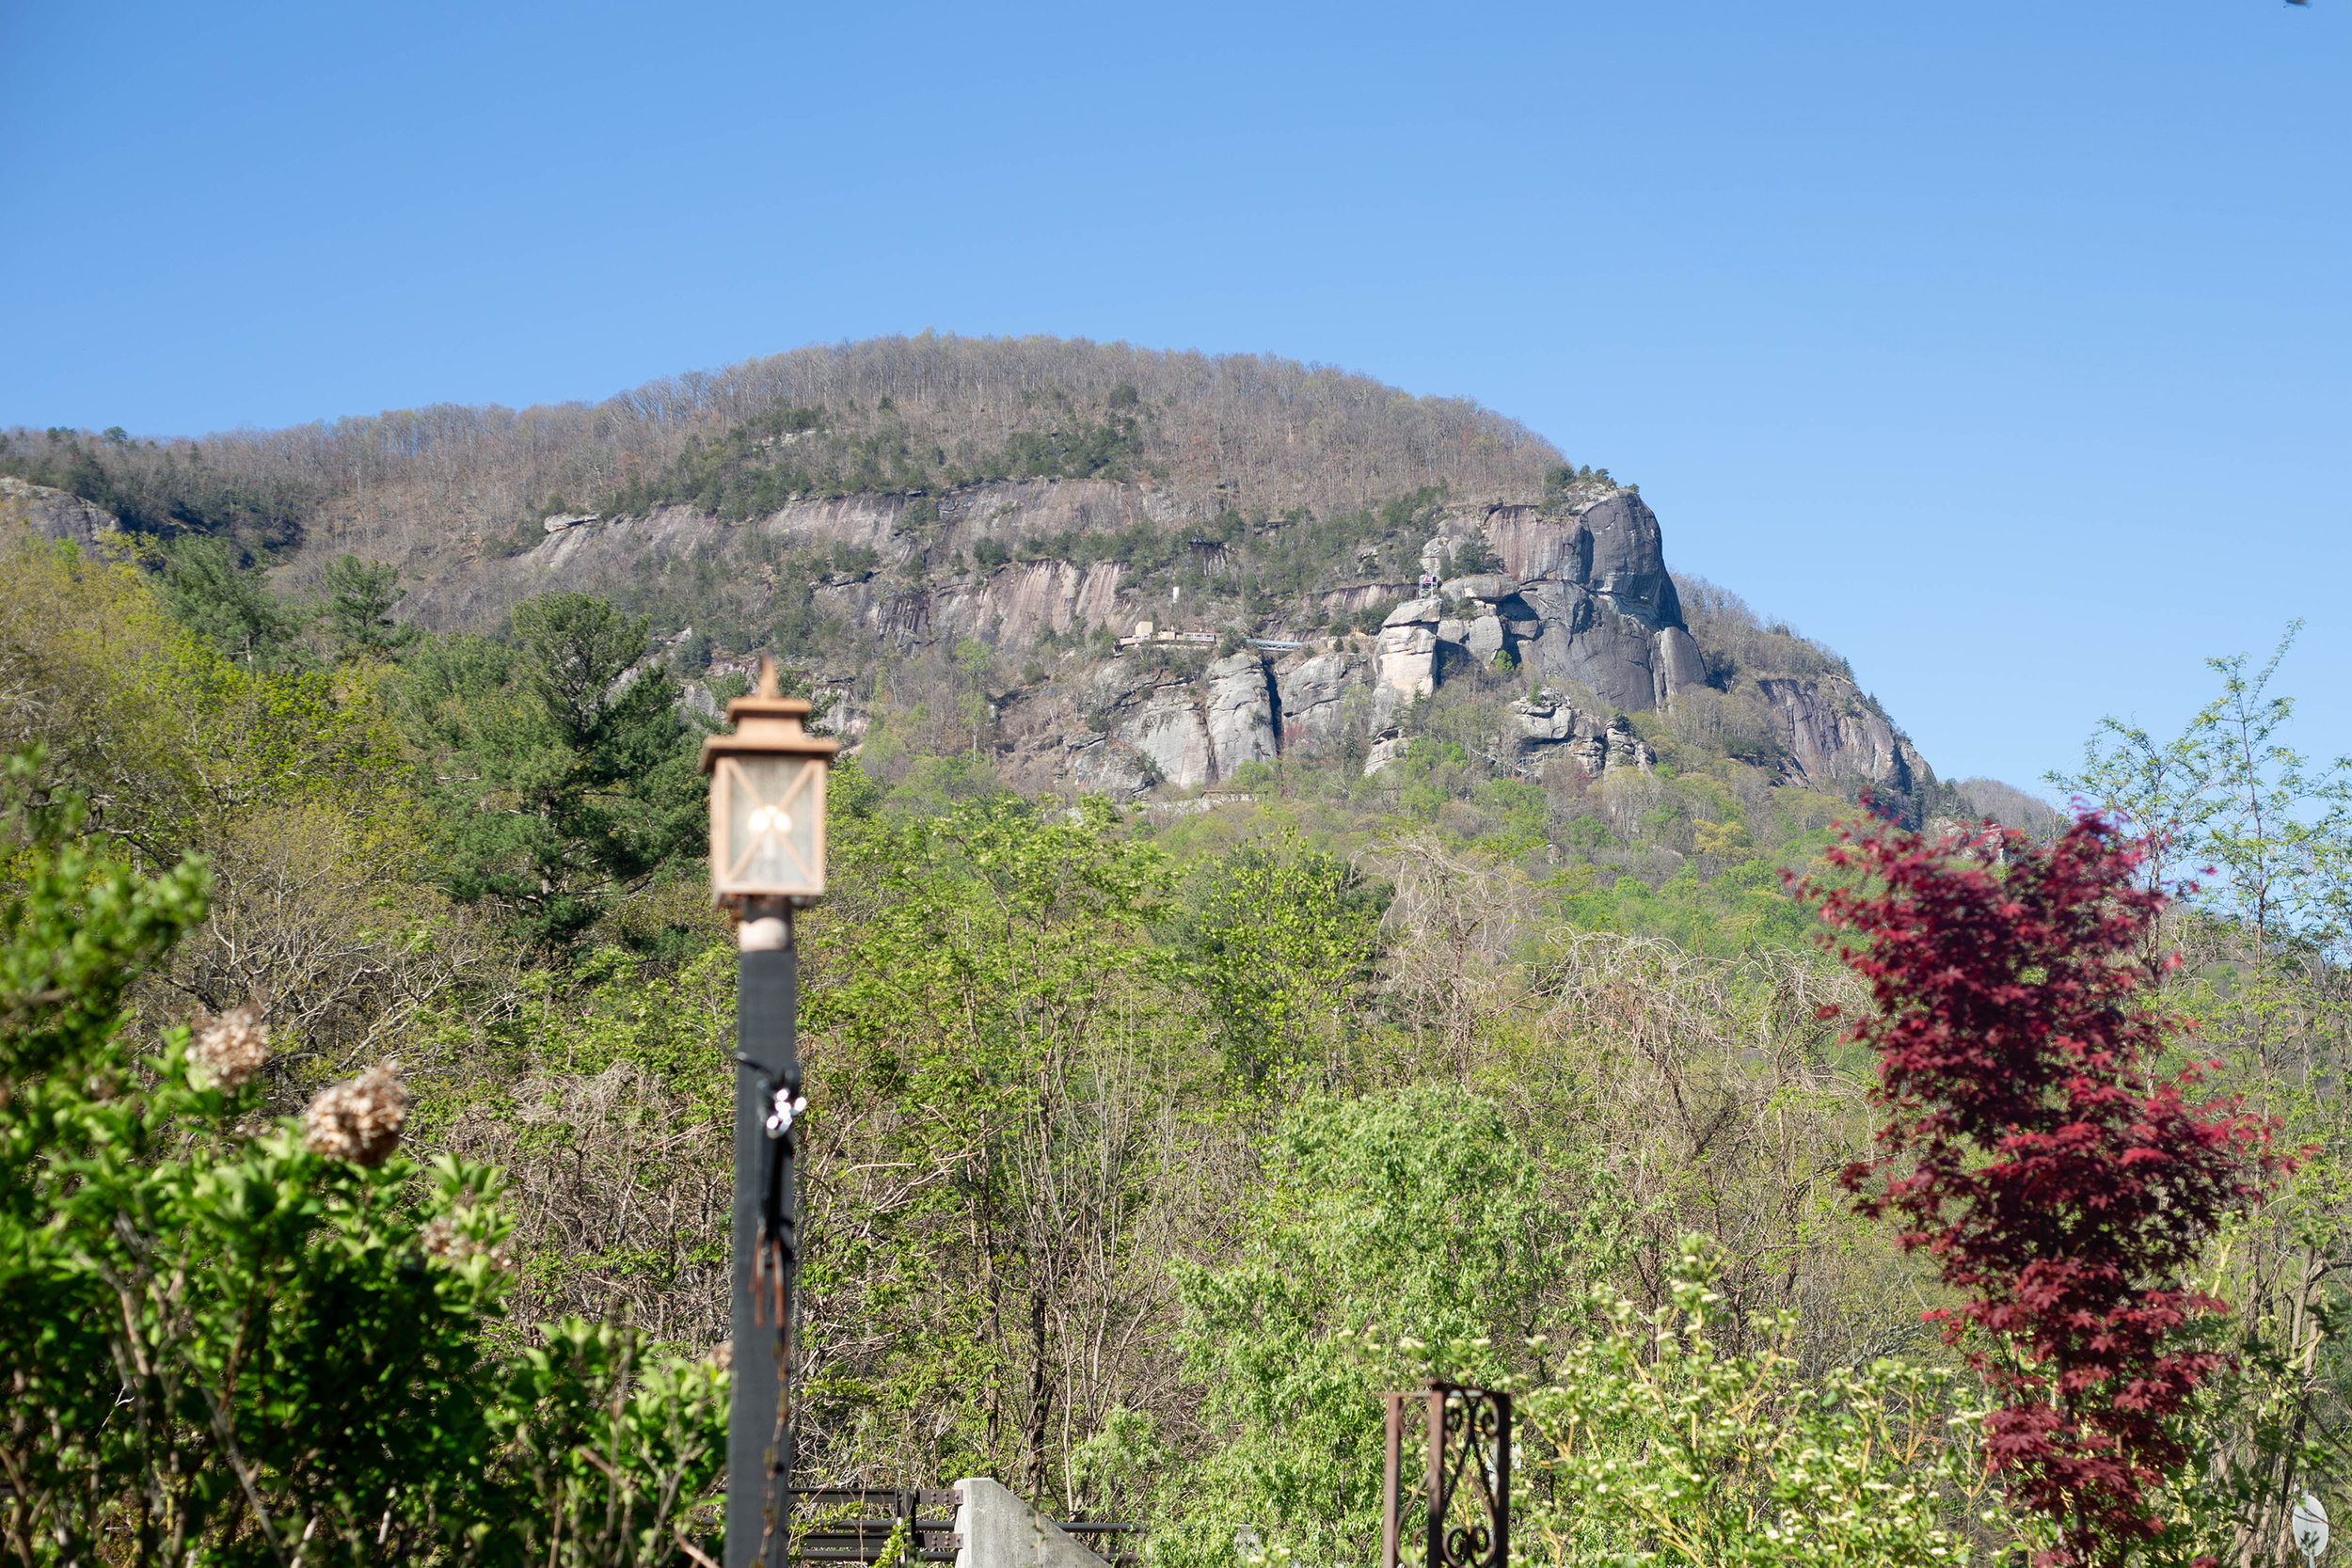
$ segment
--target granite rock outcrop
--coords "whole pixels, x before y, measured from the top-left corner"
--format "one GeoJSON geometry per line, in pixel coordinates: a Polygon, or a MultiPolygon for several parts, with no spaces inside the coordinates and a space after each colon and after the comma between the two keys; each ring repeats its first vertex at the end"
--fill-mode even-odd
{"type": "Polygon", "coordinates": [[[1851,781],[1879,782],[1909,795],[1929,772],[1925,760],[1850,678],[1833,675],[1817,677],[1763,677],[1756,684],[1780,721],[1786,752],[1783,770],[1791,781],[1831,790],[1851,781]]]}
{"type": "Polygon", "coordinates": [[[1279,710],[1274,684],[1264,659],[1255,654],[1237,654],[1211,664],[1207,672],[1206,729],[1216,779],[1229,779],[1247,763],[1275,761],[1280,752],[1276,717],[1279,710]]]}
{"type": "Polygon", "coordinates": [[[1303,650],[1278,664],[1276,677],[1281,725],[1279,736],[1284,741],[1327,740],[1339,735],[1348,721],[1351,697],[1358,706],[1369,707],[1370,665],[1364,657],[1333,647],[1327,651],[1303,650]]]}
{"type": "MultiPolygon", "coordinates": [[[[872,494],[794,499],[772,513],[737,522],[674,505],[639,516],[573,515],[526,547],[413,587],[409,608],[430,626],[480,624],[520,597],[559,589],[606,593],[679,573],[755,584],[747,621],[756,623],[787,591],[773,563],[816,559],[830,566],[801,591],[808,611],[887,657],[974,643],[1038,664],[1047,680],[998,694],[1000,769],[1023,786],[1138,795],[1159,786],[1213,787],[1300,747],[1356,747],[1375,766],[1408,753],[1414,705],[1468,673],[1508,672],[1544,690],[1517,710],[1522,733],[1509,765],[1533,777],[1563,754],[1591,778],[1654,760],[1626,716],[1667,708],[1708,677],[1666,563],[1659,519],[1635,490],[1593,483],[1536,502],[1502,499],[1451,506],[1420,548],[1418,581],[1378,577],[1384,551],[1370,546],[1348,559],[1364,577],[1324,580],[1302,596],[1269,603],[1248,594],[1230,516],[1213,517],[1149,485],[1097,480],[973,483],[938,496],[872,494]],[[1152,533],[1173,542],[1179,572],[1118,547],[1068,552],[1063,541],[1152,533]]],[[[1905,786],[1922,765],[1882,716],[1834,682],[1794,678],[1764,682],[1790,780],[1817,784],[1860,776],[1905,786]]],[[[864,723],[852,702],[839,719],[852,741],[864,723]]]]}
{"type": "Polygon", "coordinates": [[[1546,688],[1538,695],[1512,705],[1520,727],[1519,755],[1535,768],[1555,752],[1572,758],[1589,780],[1626,767],[1648,770],[1656,760],[1654,749],[1637,735],[1623,713],[1603,714],[1577,708],[1566,697],[1546,688]]]}
{"type": "Polygon", "coordinates": [[[119,522],[113,514],[80,496],[0,474],[0,525],[23,525],[40,537],[89,547],[119,535],[119,522]]]}

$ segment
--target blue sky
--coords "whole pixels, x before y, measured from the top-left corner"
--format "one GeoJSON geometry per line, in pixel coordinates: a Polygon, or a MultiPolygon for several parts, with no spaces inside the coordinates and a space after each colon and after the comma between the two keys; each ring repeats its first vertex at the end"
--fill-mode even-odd
{"type": "Polygon", "coordinates": [[[0,129],[15,224],[0,257],[0,421],[187,434],[430,403],[597,398],[655,375],[880,331],[1046,332],[1329,361],[1424,392],[1472,395],[1642,487],[1664,521],[1670,559],[1839,648],[1943,772],[2031,780],[2072,760],[2102,712],[2175,725],[2208,693],[2205,654],[2267,649],[2292,616],[2309,624],[2284,672],[2307,751],[2352,752],[2352,0],[2161,0],[1945,4],[1050,7],[777,6],[43,7],[0,0],[0,129]]]}

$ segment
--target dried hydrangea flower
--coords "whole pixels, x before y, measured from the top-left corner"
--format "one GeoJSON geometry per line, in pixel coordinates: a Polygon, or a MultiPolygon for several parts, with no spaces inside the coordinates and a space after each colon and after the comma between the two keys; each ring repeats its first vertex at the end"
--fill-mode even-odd
{"type": "Polygon", "coordinates": [[[199,1087],[216,1087],[231,1093],[247,1083],[266,1061],[269,1037],[260,1005],[249,1001],[214,1019],[200,1009],[193,1022],[194,1033],[188,1054],[192,1081],[199,1087]]]}
{"type": "Polygon", "coordinates": [[[305,1114],[305,1146],[314,1153],[372,1167],[381,1164],[398,1146],[400,1131],[408,1111],[408,1096],[388,1063],[372,1069],[352,1082],[328,1087],[314,1098],[305,1114]]]}
{"type": "Polygon", "coordinates": [[[444,1214],[436,1217],[428,1223],[421,1234],[420,1244],[425,1256],[437,1261],[461,1261],[473,1245],[459,1234],[451,1216],[444,1214]]]}

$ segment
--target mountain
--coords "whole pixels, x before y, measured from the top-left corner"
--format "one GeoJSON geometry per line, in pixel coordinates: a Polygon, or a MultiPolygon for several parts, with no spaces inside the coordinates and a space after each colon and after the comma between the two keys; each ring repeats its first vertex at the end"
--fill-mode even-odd
{"type": "Polygon", "coordinates": [[[646,386],[597,404],[522,409],[438,407],[188,442],[16,430],[0,438],[0,470],[108,510],[137,532],[229,536],[297,597],[342,553],[391,562],[409,591],[402,612],[431,630],[495,632],[518,600],[554,591],[594,592],[644,613],[695,704],[711,713],[764,650],[829,699],[831,722],[886,770],[898,754],[961,755],[1022,788],[1137,796],[1244,784],[1276,765],[1375,776],[1421,745],[1452,749],[1474,770],[1575,791],[1619,769],[1650,770],[1664,749],[1731,759],[1777,784],[1847,797],[1867,783],[1910,816],[1966,809],[1833,654],[1754,615],[1730,594],[1669,572],[1661,523],[1638,493],[1470,400],[1418,398],[1363,376],[1265,356],[1207,356],[1050,339],[975,340],[928,335],[804,350],[646,386]]]}

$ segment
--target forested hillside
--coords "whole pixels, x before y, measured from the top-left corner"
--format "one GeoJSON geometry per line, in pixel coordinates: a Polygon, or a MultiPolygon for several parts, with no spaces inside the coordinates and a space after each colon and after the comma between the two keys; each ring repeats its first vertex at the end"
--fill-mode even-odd
{"type": "Polygon", "coordinates": [[[2199,1209],[2175,1275],[2235,1307],[2198,1322],[2216,1358],[2147,1494],[2165,1552],[2283,1561],[2285,1507],[2342,1474],[2344,776],[2297,762],[2267,673],[2224,662],[2220,698],[2179,740],[2107,731],[2071,788],[2169,836],[2072,871],[2088,832],[2010,785],[1939,781],[1841,657],[1665,562],[1661,524],[1637,493],[1489,413],[1284,362],[930,337],[806,351],[554,411],[444,410],[187,443],[18,431],[0,459],[0,745],[15,754],[0,1117],[5,1233],[59,1303],[113,1287],[54,1237],[114,1257],[163,1303],[119,1343],[103,1310],[70,1344],[14,1323],[21,1407],[56,1415],[1,1431],[10,1551],[45,1562],[32,1528],[254,1541],[296,1517],[361,1556],[397,1528],[419,1560],[540,1560],[547,1543],[450,1520],[589,1517],[631,1465],[668,1476],[645,1542],[577,1560],[669,1560],[708,1533],[710,1360],[723,1347],[735,947],[707,892],[698,744],[759,653],[780,656],[850,748],[833,779],[833,895],[799,923],[811,1142],[802,1474],[894,1487],[992,1474],[1063,1513],[1142,1521],[1153,1563],[1365,1562],[1377,1551],[1378,1390],[1434,1370],[1523,1381],[1533,1410],[1594,1421],[1603,1458],[1531,1455],[1530,1550],[1563,1563],[1650,1551],[1679,1509],[1715,1533],[1672,1560],[1938,1562],[2055,1541],[2041,1504],[2003,1503],[1974,1444],[1995,1395],[1923,1314],[1969,1298],[1840,1181],[1885,1120],[1873,1053],[1844,1030],[1901,1008],[1820,943],[1821,897],[1878,887],[1840,832],[1915,830],[1901,865],[1950,867],[1997,936],[2028,895],[2146,914],[2018,961],[2131,974],[2110,1013],[2193,1012],[2196,1037],[2150,1021],[2131,1093],[2193,1054],[2306,1154],[2277,1189],[2199,1209]],[[168,1292],[297,1212],[349,1243],[284,1256],[359,1259],[331,1284],[412,1333],[415,1455],[386,1427],[378,1468],[319,1480],[292,1425],[268,1464],[213,1459],[224,1423],[300,1422],[235,1381],[238,1326],[331,1294],[307,1275],[201,1311],[168,1292]],[[111,1449],[77,1416],[134,1342],[186,1359],[111,1449]],[[1693,1401],[1723,1413],[1689,1494],[1609,1486],[1671,1444],[1693,1401]],[[151,1209],[72,1206],[185,1168],[151,1209]],[[589,1430],[638,1458],[591,1466],[589,1430]]]}
{"type": "Polygon", "coordinates": [[[898,785],[919,757],[1022,790],[1137,800],[1259,787],[1268,768],[1354,795],[1371,773],[1471,806],[1482,787],[1525,795],[1517,818],[1548,857],[1635,870],[1653,886],[1700,854],[1705,875],[1825,810],[1782,789],[1850,801],[1867,784],[1910,820],[1968,814],[1839,659],[1712,587],[1669,573],[1660,524],[1637,493],[1470,403],[1413,397],[1359,376],[1255,356],[1214,358],[1063,341],[925,338],[810,349],[642,388],[591,408],[425,411],[184,443],[15,431],[0,448],[0,468],[106,508],[167,558],[175,594],[209,598],[217,644],[265,660],[294,634],[253,593],[315,604],[342,591],[326,576],[348,556],[388,574],[388,613],[402,626],[509,638],[514,607],[552,591],[587,592],[647,618],[649,645],[707,715],[767,651],[791,667],[880,780],[898,785]],[[1713,783],[1657,789],[1702,769],[1713,783]]]}
{"type": "Polygon", "coordinates": [[[1196,504],[1221,492],[1249,506],[1339,512],[1441,483],[1465,495],[1536,486],[1560,454],[1517,423],[1462,400],[1414,397],[1359,374],[1261,356],[1164,353],[1065,340],[963,339],[925,335],[802,350],[651,383],[601,403],[515,409],[438,405],[269,432],[240,431],[190,440],[13,430],[0,454],[6,472],[88,497],[142,531],[231,534],[251,548],[324,536],[376,556],[420,548],[492,548],[564,499],[579,510],[680,501],[742,517],[791,493],[935,490],[980,478],[1155,478],[1196,504]]]}

